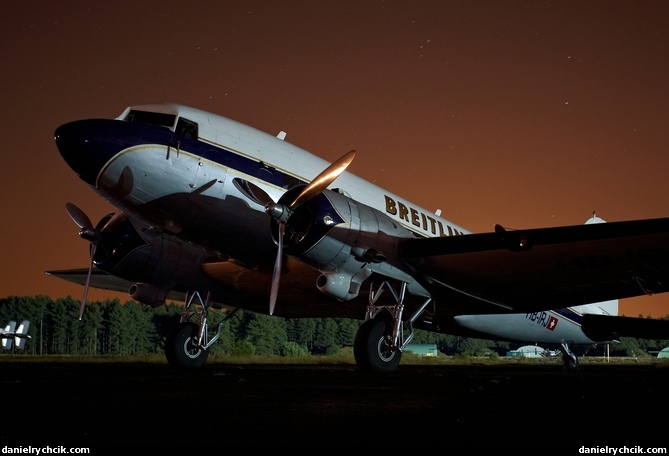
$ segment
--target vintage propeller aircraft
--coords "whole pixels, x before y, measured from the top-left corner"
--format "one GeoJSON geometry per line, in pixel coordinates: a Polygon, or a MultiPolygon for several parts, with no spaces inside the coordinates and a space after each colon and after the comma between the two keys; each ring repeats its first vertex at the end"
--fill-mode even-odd
{"type": "Polygon", "coordinates": [[[168,361],[176,367],[200,367],[221,330],[207,326],[209,308],[242,309],[285,317],[343,317],[364,320],[355,338],[354,353],[359,369],[370,372],[393,372],[399,365],[403,349],[418,329],[492,339],[560,343],[566,368],[578,368],[578,361],[569,344],[617,341],[620,336],[659,338],[669,337],[665,321],[617,316],[618,299],[668,291],[669,287],[669,218],[605,223],[595,215],[583,225],[510,231],[498,225],[493,232],[475,234],[348,171],[356,152],[350,151],[331,164],[285,140],[285,132],[271,135],[224,117],[171,102],[128,106],[118,118],[76,120],[56,128],[55,143],[65,161],[84,182],[119,210],[94,225],[82,210],[67,202],[66,209],[90,247],[89,268],[46,271],[51,275],[84,285],[83,312],[89,287],[128,292],[132,299],[154,307],[173,299],[185,301],[183,318],[168,337],[165,348],[168,361]]]}

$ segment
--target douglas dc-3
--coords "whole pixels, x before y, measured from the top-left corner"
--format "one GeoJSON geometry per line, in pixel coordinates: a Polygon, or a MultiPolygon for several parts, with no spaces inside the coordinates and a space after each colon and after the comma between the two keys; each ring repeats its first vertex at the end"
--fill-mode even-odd
{"type": "Polygon", "coordinates": [[[565,368],[578,369],[578,360],[569,345],[616,342],[621,337],[668,338],[667,321],[618,316],[618,299],[669,291],[669,218],[604,223],[595,213],[585,224],[513,231],[497,225],[492,232],[476,234],[348,171],[356,151],[349,151],[332,164],[286,141],[283,131],[274,136],[224,117],[171,102],[129,106],[115,119],[89,119],[70,122],[55,129],[55,143],[64,160],[87,185],[118,210],[94,224],[76,205],[67,202],[66,209],[90,247],[90,264],[80,269],[46,271],[50,274],[85,286],[81,307],[83,313],[89,287],[128,292],[132,299],[153,307],[169,300],[185,301],[183,316],[167,338],[164,354],[173,367],[201,367],[221,329],[207,327],[208,309],[246,310],[289,318],[345,317],[363,321],[354,341],[354,357],[360,371],[393,373],[416,329],[490,339],[560,344],[565,368]]]}

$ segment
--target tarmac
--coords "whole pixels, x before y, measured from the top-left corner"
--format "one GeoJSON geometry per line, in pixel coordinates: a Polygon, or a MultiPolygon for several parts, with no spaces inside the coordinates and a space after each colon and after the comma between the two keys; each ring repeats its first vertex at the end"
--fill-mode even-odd
{"type": "Polygon", "coordinates": [[[560,363],[537,364],[507,363],[484,365],[400,365],[396,373],[381,375],[364,374],[354,365],[283,365],[207,364],[199,370],[181,371],[159,363],[63,363],[12,362],[3,357],[0,363],[0,416],[0,450],[6,454],[18,449],[51,448],[91,448],[90,454],[115,454],[145,447],[161,450],[193,449],[220,452],[238,448],[309,448],[320,451],[342,448],[412,449],[423,448],[449,453],[503,447],[514,450],[518,454],[562,450],[561,454],[584,454],[583,449],[669,447],[669,362],[629,364],[584,363],[578,372],[565,372],[560,363]]]}

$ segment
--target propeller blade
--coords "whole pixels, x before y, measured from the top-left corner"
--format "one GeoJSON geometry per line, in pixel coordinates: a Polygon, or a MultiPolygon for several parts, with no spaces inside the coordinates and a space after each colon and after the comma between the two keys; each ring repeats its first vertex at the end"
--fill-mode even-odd
{"type": "Polygon", "coordinates": [[[66,209],[68,213],[77,226],[83,231],[86,230],[86,231],[93,230],[93,226],[88,216],[80,209],[75,205],[68,202],[66,205],[66,209]]]}
{"type": "Polygon", "coordinates": [[[112,228],[118,225],[127,219],[127,215],[123,212],[116,212],[110,219],[102,228],[100,231],[105,231],[110,228],[112,228]]]}
{"type": "Polygon", "coordinates": [[[277,255],[273,272],[271,289],[270,296],[270,301],[269,314],[272,315],[274,311],[275,306],[278,293],[278,288],[279,284],[282,265],[283,247],[283,239],[285,228],[285,223],[279,223],[278,230],[278,246],[277,255]]]}
{"type": "Polygon", "coordinates": [[[248,181],[238,178],[233,179],[233,183],[238,190],[243,193],[246,197],[259,204],[265,206],[270,203],[274,202],[270,196],[262,189],[256,185],[248,181]]]}
{"type": "Polygon", "coordinates": [[[311,199],[328,187],[348,166],[351,163],[355,156],[355,150],[351,150],[334,162],[323,171],[302,190],[288,207],[292,209],[311,199]]]}
{"type": "Polygon", "coordinates": [[[93,243],[91,243],[91,249],[90,260],[87,277],[84,287],[84,294],[82,299],[81,304],[79,315],[79,320],[82,321],[83,314],[87,301],[87,297],[89,288],[93,264],[93,260],[96,249],[96,245],[93,243]]]}

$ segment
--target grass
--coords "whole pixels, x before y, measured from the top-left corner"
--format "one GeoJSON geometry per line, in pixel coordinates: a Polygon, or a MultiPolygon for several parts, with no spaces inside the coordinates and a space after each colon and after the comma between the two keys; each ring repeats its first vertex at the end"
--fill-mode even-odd
{"type": "MultiPolygon", "coordinates": [[[[506,357],[493,356],[487,357],[465,356],[447,356],[443,355],[432,357],[419,356],[412,353],[403,353],[401,365],[507,365],[512,364],[527,365],[562,365],[561,357],[551,359],[547,358],[506,357]]],[[[15,363],[19,362],[34,363],[46,362],[51,363],[119,363],[168,364],[163,354],[128,356],[76,355],[33,355],[8,353],[0,355],[0,363],[15,363]]],[[[297,356],[293,357],[269,356],[244,356],[210,355],[206,364],[264,364],[287,365],[338,365],[347,364],[356,365],[352,354],[329,356],[297,356]]],[[[669,359],[659,359],[655,357],[612,357],[607,359],[603,357],[588,357],[584,356],[579,358],[579,364],[586,364],[658,364],[669,367],[669,359]]]]}

